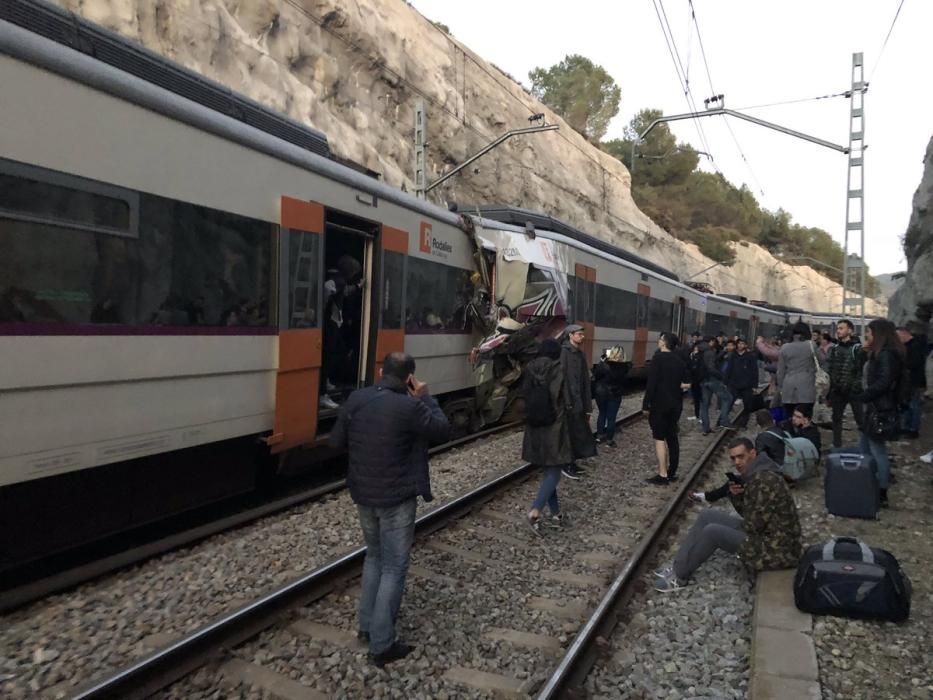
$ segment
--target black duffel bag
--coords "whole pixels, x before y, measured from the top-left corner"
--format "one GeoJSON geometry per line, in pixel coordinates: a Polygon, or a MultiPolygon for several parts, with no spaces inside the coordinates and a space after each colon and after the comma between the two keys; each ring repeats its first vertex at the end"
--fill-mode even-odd
{"type": "Polygon", "coordinates": [[[835,537],[823,545],[809,546],[799,562],[794,582],[795,605],[802,611],[815,614],[862,618],[874,618],[897,622],[903,621],[909,616],[912,587],[909,579],[902,570],[896,558],[886,550],[869,547],[859,539],[848,537],[835,537]]]}

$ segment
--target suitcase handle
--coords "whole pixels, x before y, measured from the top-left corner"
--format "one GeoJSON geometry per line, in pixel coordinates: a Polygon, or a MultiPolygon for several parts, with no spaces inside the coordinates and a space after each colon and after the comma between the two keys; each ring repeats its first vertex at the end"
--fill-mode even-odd
{"type": "Polygon", "coordinates": [[[840,542],[845,542],[857,544],[861,550],[862,560],[863,563],[874,564],[875,561],[873,553],[870,548],[864,542],[857,538],[845,536],[839,537],[834,536],[824,545],[823,552],[823,561],[834,561],[834,552],[836,544],[840,542]]]}
{"type": "Polygon", "coordinates": [[[851,471],[860,469],[862,464],[862,456],[846,458],[846,456],[842,456],[840,459],[840,465],[844,470],[851,471]]]}

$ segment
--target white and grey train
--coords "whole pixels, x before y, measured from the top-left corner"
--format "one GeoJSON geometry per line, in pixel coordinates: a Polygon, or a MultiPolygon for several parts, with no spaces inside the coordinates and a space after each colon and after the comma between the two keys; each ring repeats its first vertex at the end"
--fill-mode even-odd
{"type": "Polygon", "coordinates": [[[481,208],[481,216],[465,217],[405,194],[330,156],[325,137],[85,21],[38,0],[6,0],[0,4],[0,454],[0,569],[251,490],[296,462],[314,460],[334,413],[320,408],[325,273],[346,255],[361,263],[359,303],[345,378],[352,387],[372,382],[385,352],[404,349],[416,358],[419,372],[460,426],[499,418],[509,396],[495,412],[477,403],[484,370],[468,360],[484,335],[475,303],[483,287],[492,313],[509,313],[508,298],[526,302],[537,278],[551,285],[543,313],[588,325],[591,357],[610,344],[623,344],[637,369],[644,366],[659,331],[724,330],[771,335],[787,323],[787,313],[700,293],[659,268],[551,219],[504,207],[481,208]],[[515,265],[526,266],[516,288],[515,265]]]}

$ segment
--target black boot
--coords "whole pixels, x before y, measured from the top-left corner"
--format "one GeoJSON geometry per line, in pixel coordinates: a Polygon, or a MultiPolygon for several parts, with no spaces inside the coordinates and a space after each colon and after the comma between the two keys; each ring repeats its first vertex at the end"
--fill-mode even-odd
{"type": "Polygon", "coordinates": [[[879,489],[880,493],[880,504],[882,508],[887,508],[889,504],[888,501],[888,494],[887,496],[888,489],[886,488],[879,489]]]}

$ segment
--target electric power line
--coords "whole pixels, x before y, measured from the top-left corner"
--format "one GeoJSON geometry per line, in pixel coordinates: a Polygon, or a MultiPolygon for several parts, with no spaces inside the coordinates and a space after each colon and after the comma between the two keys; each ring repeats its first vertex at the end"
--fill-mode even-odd
{"type": "MultiPolygon", "coordinates": [[[[744,152],[733,129],[728,119],[724,115],[723,120],[736,147],[750,175],[762,197],[767,197],[756,174],[744,152]]],[[[696,15],[693,0],[688,0],[689,9],[693,22],[696,27],[696,31],[702,54],[710,89],[712,95],[716,95],[706,54],[702,41],[702,36],[696,15]]]]}
{"type": "MultiPolygon", "coordinates": [[[[653,4],[670,54],[689,109],[693,112],[698,112],[679,53],[662,0],[653,0],[653,4]]],[[[717,173],[721,173],[715,161],[703,128],[698,120],[693,121],[704,150],[709,154],[710,161],[717,173]]]]}
{"type": "Polygon", "coordinates": [[[870,83],[880,63],[889,39],[892,33],[902,8],[904,4],[904,0],[900,0],[898,7],[884,40],[877,59],[873,68],[868,82],[870,83]]]}
{"type": "Polygon", "coordinates": [[[838,97],[848,97],[848,91],[805,98],[792,99],[781,101],[745,106],[734,108],[738,110],[747,110],[763,108],[807,102],[838,97]]]}

